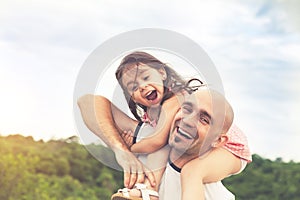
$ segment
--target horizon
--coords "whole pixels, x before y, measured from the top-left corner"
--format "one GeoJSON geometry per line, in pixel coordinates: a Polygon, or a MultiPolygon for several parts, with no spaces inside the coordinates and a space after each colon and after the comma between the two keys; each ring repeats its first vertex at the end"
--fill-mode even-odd
{"type": "MultiPolygon", "coordinates": [[[[92,144],[99,145],[103,146],[100,144],[91,143],[87,144],[82,144],[78,135],[75,135],[65,138],[50,139],[45,141],[46,140],[41,139],[37,140],[32,136],[31,135],[27,136],[25,136],[21,134],[11,134],[4,136],[0,134],[0,137],[6,138],[7,137],[18,137],[20,136],[25,138],[26,139],[30,138],[31,139],[35,142],[39,142],[41,141],[44,143],[48,143],[52,141],[62,141],[67,143],[71,143],[66,140],[71,139],[72,139],[72,143],[73,142],[75,142],[84,147],[89,153],[89,150],[84,146],[92,144]],[[73,139],[75,136],[77,140],[78,138],[78,141],[74,140],[73,139]]],[[[291,162],[296,163],[300,163],[300,161],[296,161],[291,159],[292,160],[286,160],[281,157],[271,158],[265,157],[261,155],[258,153],[253,153],[252,156],[254,156],[256,155],[262,158],[267,160],[271,160],[272,162],[276,162],[276,160],[280,160],[284,163],[289,163],[291,162]]],[[[91,154],[95,159],[99,159],[97,158],[91,154]]]]}

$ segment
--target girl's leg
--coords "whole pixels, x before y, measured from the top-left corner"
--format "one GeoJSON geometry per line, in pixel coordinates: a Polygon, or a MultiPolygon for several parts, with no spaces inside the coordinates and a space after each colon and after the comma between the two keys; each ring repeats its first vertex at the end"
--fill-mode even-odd
{"type": "Polygon", "coordinates": [[[186,200],[191,199],[196,196],[204,200],[204,188],[203,184],[207,183],[216,182],[221,180],[231,175],[236,173],[240,170],[241,166],[241,160],[230,152],[222,148],[216,148],[204,157],[195,159],[187,163],[183,168],[181,172],[182,194],[182,200],[186,200]]]}

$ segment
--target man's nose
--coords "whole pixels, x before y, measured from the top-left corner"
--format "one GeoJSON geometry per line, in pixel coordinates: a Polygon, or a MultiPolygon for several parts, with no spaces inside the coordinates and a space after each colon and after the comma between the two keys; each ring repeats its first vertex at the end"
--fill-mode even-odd
{"type": "Polygon", "coordinates": [[[197,119],[195,115],[196,114],[188,114],[190,115],[186,115],[182,118],[182,122],[186,127],[191,128],[195,128],[197,125],[197,119]]]}

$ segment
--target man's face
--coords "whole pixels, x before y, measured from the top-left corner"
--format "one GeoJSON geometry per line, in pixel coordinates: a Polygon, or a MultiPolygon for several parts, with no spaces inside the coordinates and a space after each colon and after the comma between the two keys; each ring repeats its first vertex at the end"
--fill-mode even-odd
{"type": "Polygon", "coordinates": [[[189,96],[187,96],[180,109],[175,116],[172,125],[169,140],[169,145],[174,149],[180,152],[190,155],[198,155],[206,151],[210,147],[212,142],[216,139],[218,133],[220,133],[223,126],[224,116],[225,100],[220,96],[211,95],[209,90],[200,90],[189,96]]]}

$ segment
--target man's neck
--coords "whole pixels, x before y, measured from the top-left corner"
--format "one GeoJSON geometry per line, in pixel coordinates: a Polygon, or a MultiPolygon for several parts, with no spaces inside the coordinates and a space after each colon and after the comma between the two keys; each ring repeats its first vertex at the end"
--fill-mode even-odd
{"type": "Polygon", "coordinates": [[[169,158],[170,162],[174,164],[177,167],[181,169],[185,164],[191,160],[196,158],[198,156],[196,155],[197,156],[192,155],[188,155],[180,153],[179,153],[176,151],[171,149],[169,156],[169,158]]]}

